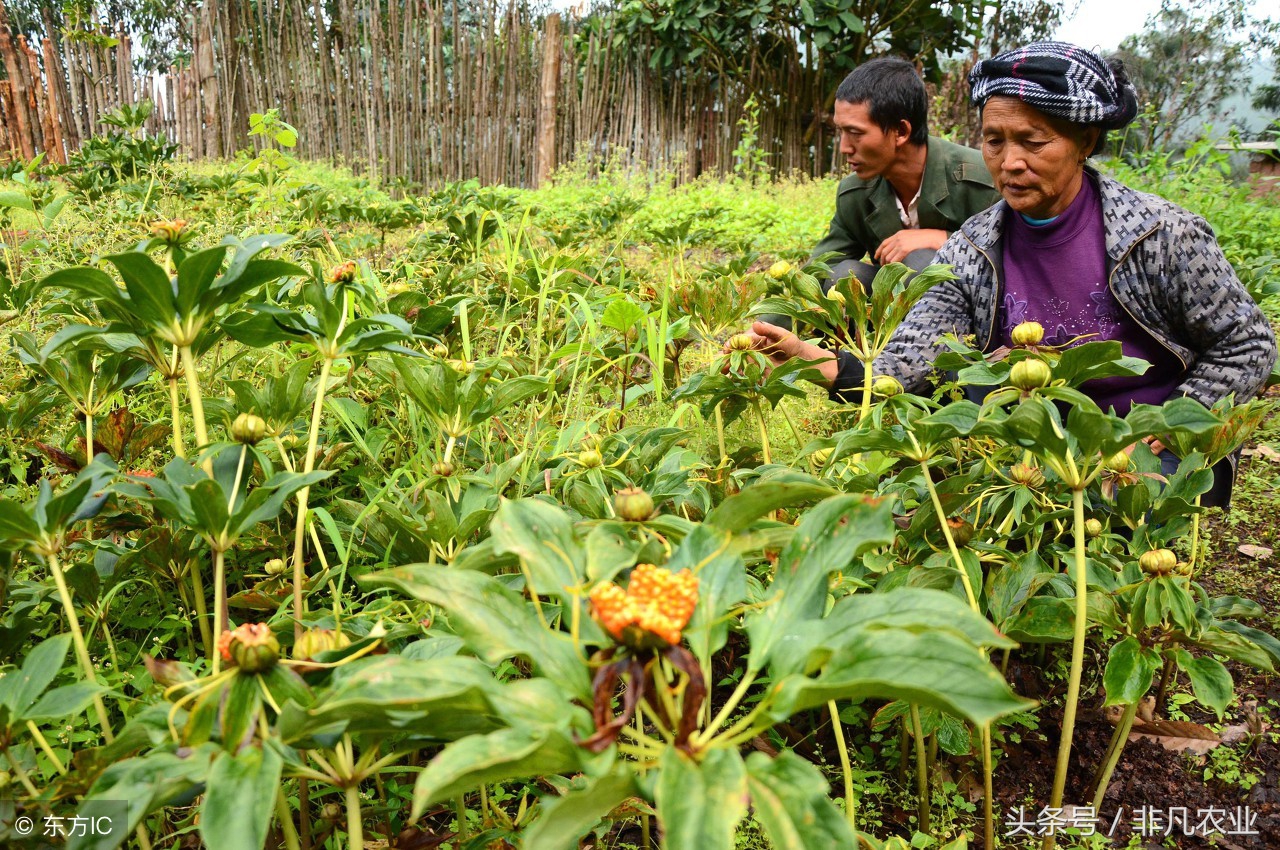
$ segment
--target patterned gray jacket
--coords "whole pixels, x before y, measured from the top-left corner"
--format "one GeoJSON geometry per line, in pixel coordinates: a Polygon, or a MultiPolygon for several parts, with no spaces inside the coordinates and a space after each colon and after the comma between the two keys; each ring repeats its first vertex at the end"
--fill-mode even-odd
{"type": "MultiPolygon", "coordinates": [[[[1276,341],[1270,324],[1237,277],[1205,220],[1157,196],[1138,192],[1099,174],[1109,286],[1119,303],[1185,366],[1178,392],[1209,406],[1232,393],[1242,402],[1260,392],[1277,357],[1276,341]]],[[[936,355],[943,349],[937,340],[944,334],[973,335],[985,352],[994,349],[998,307],[1002,302],[1002,233],[1007,204],[1003,201],[970,218],[940,249],[934,262],[951,264],[958,279],[937,285],[917,303],[874,365],[875,373],[896,376],[909,391],[922,391],[936,355]]],[[[861,371],[850,354],[840,353],[840,371],[831,392],[838,401],[862,382],[861,371]]]]}

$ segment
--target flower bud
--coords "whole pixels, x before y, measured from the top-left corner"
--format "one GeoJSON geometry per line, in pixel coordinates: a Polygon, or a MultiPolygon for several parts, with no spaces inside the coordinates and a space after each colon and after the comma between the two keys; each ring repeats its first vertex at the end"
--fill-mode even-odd
{"type": "Polygon", "coordinates": [[[449,355],[449,350],[447,346],[437,343],[431,349],[431,355],[442,360],[447,359],[449,355]]]}
{"type": "Polygon", "coordinates": [[[359,272],[359,265],[354,261],[348,260],[332,268],[329,272],[328,278],[330,283],[337,284],[349,284],[354,282],[359,272]]]}
{"type": "Polygon", "coordinates": [[[268,576],[276,576],[283,575],[286,570],[286,564],[284,560],[280,558],[272,558],[267,561],[264,566],[264,570],[268,576]]]}
{"type": "Polygon", "coordinates": [[[1011,338],[1014,345],[1019,346],[1032,346],[1039,345],[1044,339],[1044,328],[1039,322],[1028,321],[1016,325],[1011,332],[1011,338]]]}
{"type": "Polygon", "coordinates": [[[812,452],[810,456],[813,462],[817,467],[824,467],[833,455],[834,447],[829,447],[816,450],[812,452]]]}
{"type": "Polygon", "coordinates": [[[603,459],[599,451],[592,449],[580,451],[577,457],[577,461],[579,465],[585,468],[599,468],[603,463],[603,459]]]}
{"type": "Polygon", "coordinates": [[[1027,359],[1020,361],[1012,366],[1009,379],[1011,385],[1021,390],[1026,391],[1047,386],[1053,378],[1050,366],[1042,360],[1036,359],[1027,359]]]}
{"type": "Polygon", "coordinates": [[[1142,554],[1139,559],[1139,566],[1144,573],[1151,576],[1167,576],[1172,573],[1177,565],[1177,559],[1175,553],[1167,549],[1153,549],[1142,554]]]}
{"type": "Polygon", "coordinates": [[[279,644],[269,626],[263,622],[255,624],[243,624],[230,632],[223,655],[233,661],[240,670],[247,673],[257,673],[266,671],[275,665],[279,658],[279,644]]]}
{"type": "Polygon", "coordinates": [[[153,237],[171,244],[179,242],[187,226],[188,222],[184,219],[155,221],[150,228],[153,237]]]}
{"type": "Polygon", "coordinates": [[[790,263],[780,260],[772,265],[768,270],[769,276],[775,279],[781,279],[792,271],[792,267],[790,263]]]}
{"type": "Polygon", "coordinates": [[[732,336],[728,342],[728,348],[732,351],[749,351],[755,346],[751,335],[744,333],[740,333],[732,336]]]}
{"type": "Polygon", "coordinates": [[[254,445],[265,437],[267,433],[267,426],[265,421],[257,415],[246,413],[240,413],[233,422],[231,428],[231,435],[235,441],[247,445],[254,445]]]}
{"type": "Polygon", "coordinates": [[[947,520],[947,525],[957,548],[963,548],[967,546],[971,540],[974,534],[974,527],[968,521],[954,517],[947,520]]]}
{"type": "Polygon", "coordinates": [[[1037,467],[1022,463],[1015,463],[1010,470],[1011,478],[1017,483],[1033,489],[1039,488],[1045,484],[1045,478],[1043,472],[1037,467]]]}
{"type": "Polygon", "coordinates": [[[344,810],[342,806],[336,803],[329,802],[323,805],[320,810],[320,818],[325,821],[332,823],[337,823],[344,820],[344,810]]]}
{"type": "Polygon", "coordinates": [[[874,379],[871,389],[873,394],[883,397],[891,397],[903,393],[904,389],[901,383],[894,377],[887,375],[883,375],[874,379]]]}
{"type": "Polygon", "coordinates": [[[617,516],[621,519],[632,522],[642,522],[650,518],[654,511],[654,503],[652,497],[643,489],[636,487],[617,490],[614,495],[614,509],[617,516]]]}
{"type": "Polygon", "coordinates": [[[1131,457],[1126,451],[1121,451],[1104,458],[1103,462],[1104,468],[1110,472],[1121,473],[1128,471],[1131,465],[1131,457]]]}
{"type": "Polygon", "coordinates": [[[1102,535],[1104,527],[1101,521],[1095,518],[1091,518],[1085,521],[1085,534],[1087,539],[1095,539],[1102,535]]]}
{"type": "Polygon", "coordinates": [[[292,652],[293,660],[305,660],[313,658],[324,652],[340,649],[350,645],[350,640],[341,631],[315,628],[304,631],[295,643],[292,652]]]}
{"type": "Polygon", "coordinates": [[[461,359],[449,359],[446,362],[454,371],[461,375],[468,375],[472,373],[475,367],[473,362],[461,359]]]}
{"type": "Polygon", "coordinates": [[[441,477],[450,477],[454,475],[456,468],[452,462],[443,460],[433,463],[431,470],[432,474],[441,477]]]}

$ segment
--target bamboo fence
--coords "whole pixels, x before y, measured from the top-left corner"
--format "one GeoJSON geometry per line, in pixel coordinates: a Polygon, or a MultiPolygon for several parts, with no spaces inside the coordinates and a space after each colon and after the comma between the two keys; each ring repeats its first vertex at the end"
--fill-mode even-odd
{"type": "Polygon", "coordinates": [[[144,130],[175,140],[192,159],[227,157],[260,141],[247,135],[250,114],[274,107],[299,130],[298,157],[339,162],[387,183],[430,185],[464,179],[520,186],[537,185],[557,166],[584,157],[589,167],[615,158],[627,166],[670,169],[682,180],[733,171],[747,97],[757,98],[759,146],[770,153],[770,167],[781,173],[825,174],[835,166],[831,132],[824,119],[831,104],[822,59],[800,41],[772,43],[770,62],[758,51],[729,67],[694,63],[666,76],[650,69],[643,45],[620,43],[605,19],[536,13],[522,0],[411,0],[405,3],[376,0],[204,0],[187,21],[191,60],[163,73],[137,73],[129,34],[107,23],[64,29],[45,11],[45,36],[37,47],[12,36],[0,1],[0,46],[6,79],[0,81],[0,150],[27,160],[41,152],[61,163],[85,140],[106,130],[101,117],[119,106],[148,99],[157,105],[144,130]]]}

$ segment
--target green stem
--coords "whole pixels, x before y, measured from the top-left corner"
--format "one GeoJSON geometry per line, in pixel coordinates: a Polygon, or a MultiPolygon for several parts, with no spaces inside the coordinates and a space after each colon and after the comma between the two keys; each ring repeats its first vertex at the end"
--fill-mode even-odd
{"type": "Polygon", "coordinates": [[[221,659],[221,654],[218,648],[222,632],[225,630],[226,606],[224,552],[213,547],[214,573],[214,589],[215,593],[214,606],[212,649],[210,659],[212,672],[216,674],[220,671],[221,659]]]}
{"type": "Polygon", "coordinates": [[[755,412],[759,428],[762,444],[763,461],[766,465],[771,464],[771,452],[766,421],[758,399],[753,398],[751,404],[755,412]]]}
{"type": "Polygon", "coordinates": [[[280,823],[286,850],[300,850],[299,837],[288,808],[282,787],[276,794],[276,810],[277,818],[280,823]]]}
{"type": "Polygon", "coordinates": [[[699,744],[704,743],[719,729],[737,707],[756,677],[755,673],[750,671],[745,673],[732,694],[713,720],[707,725],[704,732],[700,735],[695,735],[695,739],[699,744]]]}
{"type": "Polygon", "coordinates": [[[1125,706],[1124,711],[1114,732],[1102,770],[1097,782],[1092,804],[1095,812],[1099,812],[1109,783],[1132,728],[1138,707],[1138,700],[1125,706]]]}
{"type": "Polygon", "coordinates": [[[358,783],[353,782],[345,787],[345,797],[347,813],[348,837],[349,850],[364,850],[362,813],[360,804],[358,783]]]}
{"type": "MultiPolygon", "coordinates": [[[[185,376],[187,382],[190,399],[195,437],[198,447],[204,447],[208,445],[208,433],[194,356],[190,346],[180,346],[179,350],[185,376]]],[[[201,466],[209,476],[213,478],[212,459],[206,456],[201,466]]]]}
{"type": "Polygon", "coordinates": [[[980,613],[980,609],[975,591],[970,581],[968,573],[947,521],[939,495],[932,479],[927,460],[921,459],[920,464],[927,490],[936,513],[945,539],[948,545],[953,560],[961,577],[968,601],[973,610],[980,613]]]}
{"type": "Polygon", "coordinates": [[[29,776],[18,760],[13,755],[7,746],[3,746],[3,752],[7,760],[13,768],[13,772],[17,775],[21,783],[33,799],[39,797],[39,792],[32,783],[29,776]]]}
{"type": "MultiPolygon", "coordinates": [[[[80,624],[64,574],[56,554],[49,552],[46,557],[58,591],[60,599],[67,617],[78,660],[87,680],[91,683],[97,684],[97,679],[80,624]]],[[[114,737],[101,695],[95,695],[93,699],[101,730],[106,741],[110,743],[114,737]]]]}
{"type": "Polygon", "coordinates": [[[210,626],[201,573],[200,559],[191,559],[190,564],[193,599],[198,624],[205,651],[207,657],[216,652],[216,644],[210,626]]]}
{"type": "Polygon", "coordinates": [[[873,372],[873,360],[863,360],[864,380],[862,394],[862,399],[859,410],[858,421],[860,423],[866,419],[870,413],[872,394],[873,372]]]}
{"type": "Polygon", "coordinates": [[[910,713],[913,736],[915,740],[916,764],[918,799],[918,815],[920,830],[927,835],[930,831],[930,807],[927,764],[925,750],[925,743],[918,704],[911,703],[910,708],[910,713]]]}
{"type": "Polygon", "coordinates": [[[1192,523],[1191,547],[1188,566],[1189,570],[1194,574],[1194,568],[1198,561],[1199,550],[1200,526],[1201,515],[1198,510],[1201,504],[1202,495],[1197,495],[1194,501],[1194,505],[1198,511],[1192,515],[1192,523]]]}
{"type": "MultiPolygon", "coordinates": [[[[301,488],[297,497],[298,504],[293,553],[293,603],[295,623],[295,638],[300,637],[303,629],[302,622],[305,611],[304,587],[305,573],[303,562],[303,548],[310,486],[301,488]]],[[[307,474],[313,471],[326,387],[333,361],[326,357],[322,364],[311,421],[306,455],[304,459],[303,473],[307,474]]]]}
{"type": "MultiPolygon", "coordinates": [[[[1085,549],[1084,491],[1082,487],[1073,490],[1075,545],[1075,578],[1076,590],[1075,623],[1070,673],[1064,711],[1062,733],[1053,787],[1049,804],[1050,808],[1061,808],[1070,758],[1081,679],[1087,624],[1087,567],[1085,549]]],[[[1055,835],[1050,831],[1045,837],[1042,846],[1043,850],[1053,850],[1056,843],[1055,835]]]]}
{"type": "Polygon", "coordinates": [[[455,811],[457,823],[456,830],[456,836],[459,844],[467,840],[467,809],[464,795],[460,795],[456,798],[455,805],[455,811]]]}
{"type": "Polygon", "coordinates": [[[715,419],[720,462],[721,467],[725,466],[728,461],[725,441],[724,424],[722,409],[721,404],[717,403],[715,407],[715,419]]]}
{"type": "Polygon", "coordinates": [[[995,844],[995,832],[993,806],[993,768],[990,724],[985,724],[981,730],[983,753],[984,809],[984,850],[994,850],[995,844]]]}
{"type": "Polygon", "coordinates": [[[33,721],[27,719],[26,724],[29,731],[59,774],[66,774],[66,767],[57,756],[50,746],[47,740],[40,730],[33,721]]]}
{"type": "Polygon", "coordinates": [[[845,813],[850,829],[856,832],[856,804],[850,756],[835,700],[829,700],[827,705],[831,719],[842,770],[845,795],[845,813]]]}

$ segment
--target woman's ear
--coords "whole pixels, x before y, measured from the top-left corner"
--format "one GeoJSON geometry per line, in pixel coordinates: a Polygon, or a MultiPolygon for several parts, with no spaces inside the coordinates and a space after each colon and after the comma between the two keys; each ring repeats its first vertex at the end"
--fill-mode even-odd
{"type": "Polygon", "coordinates": [[[1081,164],[1090,156],[1097,146],[1100,137],[1103,132],[1099,127],[1085,127],[1081,141],[1081,149],[1079,161],[1081,164]]]}

